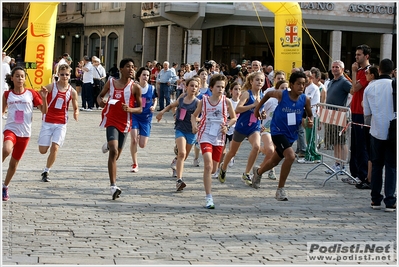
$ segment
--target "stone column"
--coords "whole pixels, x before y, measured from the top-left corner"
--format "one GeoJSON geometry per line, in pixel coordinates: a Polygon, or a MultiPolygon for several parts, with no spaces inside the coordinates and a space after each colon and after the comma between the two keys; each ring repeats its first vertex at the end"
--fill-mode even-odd
{"type": "Polygon", "coordinates": [[[342,32],[340,31],[332,31],[330,35],[330,46],[329,53],[332,59],[329,60],[329,64],[328,69],[332,68],[331,67],[332,61],[337,60],[342,60],[341,58],[341,54],[342,36],[342,32]]]}
{"type": "Polygon", "coordinates": [[[380,40],[380,60],[387,58],[392,59],[392,43],[393,39],[392,34],[382,34],[380,40]]]}
{"type": "Polygon", "coordinates": [[[155,44],[157,30],[155,29],[157,28],[150,28],[146,27],[148,28],[143,28],[143,47],[142,60],[143,66],[147,61],[151,61],[156,59],[156,42],[155,44]]]}
{"type": "Polygon", "coordinates": [[[158,26],[157,39],[157,45],[156,60],[161,63],[167,60],[168,44],[168,39],[169,41],[168,34],[168,27],[162,26],[158,26]]]}
{"type": "Polygon", "coordinates": [[[169,25],[168,28],[168,38],[167,55],[167,59],[170,63],[171,64],[174,62],[178,63],[180,69],[180,65],[184,60],[182,59],[183,41],[183,30],[181,27],[174,25],[169,25]]]}
{"type": "Polygon", "coordinates": [[[199,62],[201,66],[201,51],[202,35],[202,31],[200,30],[188,30],[187,32],[188,36],[187,41],[187,63],[192,64],[195,62],[199,62]]]}

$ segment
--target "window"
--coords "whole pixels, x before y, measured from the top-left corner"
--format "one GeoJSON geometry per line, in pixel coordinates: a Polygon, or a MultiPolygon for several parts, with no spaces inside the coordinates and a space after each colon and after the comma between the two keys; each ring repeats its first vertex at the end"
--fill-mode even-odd
{"type": "Polygon", "coordinates": [[[94,3],[93,4],[93,10],[99,10],[100,8],[100,3],[98,2],[94,3]]]}
{"type": "Polygon", "coordinates": [[[61,13],[66,13],[67,7],[67,3],[63,2],[65,3],[62,3],[61,8],[61,13]]]}
{"type": "Polygon", "coordinates": [[[82,11],[82,3],[76,3],[75,7],[76,5],[76,11],[82,11]]]}
{"type": "Polygon", "coordinates": [[[113,2],[111,5],[111,9],[116,9],[120,8],[121,4],[120,2],[113,2]]]}

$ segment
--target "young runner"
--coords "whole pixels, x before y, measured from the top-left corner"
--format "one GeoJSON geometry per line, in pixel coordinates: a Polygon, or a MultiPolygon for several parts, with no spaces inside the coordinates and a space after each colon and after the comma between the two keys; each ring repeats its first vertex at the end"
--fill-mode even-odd
{"type": "Polygon", "coordinates": [[[256,72],[249,74],[242,89],[242,91],[239,102],[234,112],[241,113],[237,120],[229,152],[226,155],[220,170],[218,178],[221,183],[225,182],[227,168],[230,161],[236,154],[242,142],[247,137],[252,147],[248,159],[246,168],[241,179],[244,183],[250,186],[252,183],[250,171],[258,156],[260,147],[260,121],[253,113],[254,109],[259,102],[262,96],[260,92],[263,85],[265,77],[262,72],[256,72]]]}
{"type": "Polygon", "coordinates": [[[4,137],[2,154],[3,162],[11,154],[9,165],[3,185],[2,196],[3,201],[9,201],[9,196],[8,187],[16,171],[18,165],[25,151],[31,136],[31,127],[33,115],[33,108],[37,106],[44,115],[47,111],[47,98],[48,92],[46,88],[42,87],[39,93],[33,90],[25,87],[26,73],[23,68],[17,66],[11,71],[11,75],[7,76],[6,80],[10,90],[3,92],[2,109],[3,114],[8,107],[8,116],[5,124],[3,128],[3,133],[4,137]]]}
{"type": "Polygon", "coordinates": [[[134,74],[134,61],[130,58],[126,58],[121,60],[119,67],[120,69],[120,78],[118,79],[111,78],[107,82],[97,98],[97,101],[102,109],[102,120],[100,126],[105,127],[107,142],[103,145],[102,149],[104,153],[109,151],[108,164],[108,170],[110,182],[110,188],[112,199],[114,200],[119,197],[122,191],[116,184],[116,179],[117,167],[116,162],[121,154],[127,135],[131,128],[131,113],[142,113],[141,96],[141,90],[139,85],[134,83],[132,78],[134,74]],[[108,100],[104,99],[106,94],[109,94],[108,100]]]}
{"type": "Polygon", "coordinates": [[[313,125],[313,116],[311,108],[310,99],[303,94],[306,80],[306,74],[298,71],[291,74],[289,81],[291,90],[276,90],[267,93],[256,107],[254,113],[256,117],[260,116],[259,111],[261,107],[269,98],[273,97],[278,100],[278,104],[274,112],[270,127],[273,142],[276,148],[271,158],[264,160],[259,168],[253,166],[253,188],[259,188],[260,181],[263,173],[278,165],[283,158],[285,159],[281,166],[280,177],[275,197],[278,201],[288,201],[284,187],[286,180],[290,172],[293,163],[296,157],[292,145],[298,139],[298,128],[301,124],[304,110],[306,111],[308,121],[307,126],[311,128],[313,125]]]}
{"type": "Polygon", "coordinates": [[[141,88],[141,92],[142,106],[143,110],[141,114],[136,114],[132,113],[131,117],[132,121],[131,137],[130,150],[133,162],[131,168],[131,172],[138,172],[137,145],[144,149],[148,141],[150,135],[153,113],[155,110],[157,105],[157,101],[156,88],[148,83],[150,75],[150,70],[145,67],[141,67],[136,74],[136,80],[138,81],[141,88]]]}
{"type": "Polygon", "coordinates": [[[201,101],[196,98],[200,84],[199,78],[191,78],[186,81],[186,93],[181,96],[178,100],[165,107],[156,117],[158,123],[161,119],[165,112],[177,107],[175,125],[175,140],[178,150],[175,169],[177,178],[176,183],[176,190],[179,191],[183,190],[187,186],[183,180],[183,174],[184,162],[187,158],[193,145],[197,139],[197,135],[193,133],[191,122],[191,115],[196,110],[198,101],[201,101]]]}
{"type": "MultiPolygon", "coordinates": [[[[274,111],[278,104],[278,100],[273,97],[267,100],[264,105],[263,110],[266,114],[266,119],[262,120],[261,141],[263,144],[260,149],[265,156],[265,162],[273,155],[275,148],[271,136],[270,130],[270,126],[274,111]]],[[[281,80],[276,83],[276,90],[284,90],[288,89],[288,82],[284,80],[281,80]]],[[[278,179],[276,177],[274,167],[268,172],[268,179],[274,180],[278,179]]],[[[252,184],[253,187],[257,185],[252,184]]],[[[274,90],[269,90],[272,91],[274,90]]]]}
{"type": "Polygon", "coordinates": [[[236,122],[236,116],[231,102],[224,94],[224,90],[227,83],[227,77],[220,74],[214,74],[210,80],[210,87],[212,91],[212,96],[202,98],[202,100],[198,102],[197,108],[191,117],[191,121],[193,133],[198,133],[198,138],[203,156],[204,167],[203,178],[204,185],[206,196],[206,208],[211,209],[215,208],[211,191],[211,187],[212,181],[211,174],[216,171],[217,164],[220,160],[225,142],[225,136],[230,127],[236,122]],[[201,121],[197,127],[197,118],[201,113],[201,121]],[[227,124],[227,117],[230,116],[230,120],[227,124]]]}
{"type": "Polygon", "coordinates": [[[58,67],[58,81],[46,86],[48,93],[47,101],[48,109],[47,113],[43,115],[41,128],[38,141],[39,151],[42,154],[46,154],[50,147],[50,152],[47,158],[46,165],[41,175],[42,182],[50,182],[49,176],[50,170],[56,159],[59,148],[63,145],[66,136],[68,117],[68,110],[71,99],[74,112],[73,116],[76,122],[78,119],[79,112],[78,105],[78,95],[76,91],[69,83],[71,69],[68,64],[63,64],[58,67]]]}

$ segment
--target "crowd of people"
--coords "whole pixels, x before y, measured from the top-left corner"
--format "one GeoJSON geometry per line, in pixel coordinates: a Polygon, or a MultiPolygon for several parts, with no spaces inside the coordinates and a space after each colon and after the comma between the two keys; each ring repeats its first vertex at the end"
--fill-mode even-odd
{"type": "Polygon", "coordinates": [[[33,106],[37,106],[44,115],[38,143],[40,153],[44,154],[50,151],[42,176],[42,182],[50,182],[50,169],[65,138],[68,106],[72,102],[74,119],[78,120],[79,111],[77,98],[80,93],[82,100],[80,111],[102,110],[101,125],[106,128],[106,141],[102,148],[103,153],[108,153],[108,169],[112,199],[118,199],[123,191],[116,184],[117,164],[129,131],[131,138],[130,149],[132,160],[131,172],[139,172],[138,147],[144,148],[149,140],[153,115],[157,111],[156,120],[160,122],[165,112],[173,111],[175,120],[175,156],[171,162],[172,174],[176,179],[176,191],[182,191],[187,185],[183,177],[184,163],[194,146],[194,166],[199,167],[201,151],[204,171],[203,176],[206,203],[204,207],[211,209],[215,208],[211,187],[213,177],[223,184],[228,176],[228,167],[233,166],[241,144],[247,140],[252,145],[241,178],[246,185],[256,189],[260,187],[262,174],[267,172],[267,178],[275,180],[279,177],[275,198],[279,201],[288,201],[285,185],[293,163],[308,164],[320,162],[321,156],[318,152],[318,145],[324,142],[326,150],[332,147],[337,162],[325,172],[331,174],[344,172],[348,153],[350,153],[349,167],[351,175],[356,179],[342,178],[343,182],[355,185],[359,189],[371,189],[371,207],[378,210],[384,200],[386,211],[396,211],[396,143],[392,146],[394,127],[396,123],[396,70],[391,59],[382,59],[378,66],[370,66],[369,59],[372,50],[366,45],[361,45],[356,48],[355,62],[351,65],[352,77],[345,75],[344,63],[339,60],[332,61],[330,73],[322,73],[316,66],[306,70],[295,67],[287,78],[285,73],[257,60],[243,60],[240,65],[236,59],[231,59],[230,66],[210,60],[203,63],[183,64],[149,61],[142,67],[135,66],[133,59],[127,58],[120,60],[119,67],[115,66],[107,74],[99,58],[84,56],[75,69],[76,90],[70,85],[70,56],[66,53],[54,68],[54,81],[37,92],[25,87],[25,70],[17,66],[12,69],[5,80],[7,85],[3,85],[3,116],[8,108],[8,115],[4,129],[3,160],[12,153],[3,188],[3,201],[9,200],[8,187],[29,140],[33,106]],[[350,148],[344,135],[336,139],[336,132],[341,130],[338,126],[325,128],[324,141],[319,132],[323,125],[317,121],[319,103],[350,108],[352,115],[350,148]],[[16,107],[15,98],[25,98],[24,107],[16,107]],[[260,166],[254,166],[261,151],[265,157],[260,166]],[[381,193],[383,167],[385,167],[384,197],[381,193]],[[284,158],[279,175],[276,175],[275,168],[284,158]],[[296,151],[292,148],[297,141],[296,151]]]}

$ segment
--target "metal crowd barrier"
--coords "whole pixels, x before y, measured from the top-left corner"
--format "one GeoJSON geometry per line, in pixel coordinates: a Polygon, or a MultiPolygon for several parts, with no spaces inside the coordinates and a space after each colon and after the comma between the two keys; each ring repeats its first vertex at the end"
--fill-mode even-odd
{"type": "Polygon", "coordinates": [[[346,175],[355,181],[355,178],[350,175],[347,171],[347,168],[349,171],[350,150],[351,134],[351,113],[350,108],[322,103],[319,103],[317,109],[317,117],[314,121],[318,121],[323,126],[324,130],[322,131],[317,131],[320,136],[324,132],[322,145],[320,143],[319,138],[314,138],[315,146],[317,148],[317,152],[321,155],[320,163],[315,166],[305,174],[305,180],[311,172],[320,166],[324,166],[332,172],[323,182],[323,187],[325,186],[326,182],[335,176],[337,180],[339,175],[346,175]],[[340,170],[335,170],[324,162],[324,158],[328,158],[340,163],[340,170]],[[334,154],[334,145],[341,149],[346,148],[347,154],[345,159],[339,158],[339,153],[334,154]],[[346,165],[346,169],[343,169],[342,165],[346,165]],[[322,147],[324,142],[324,147],[322,147]]]}

